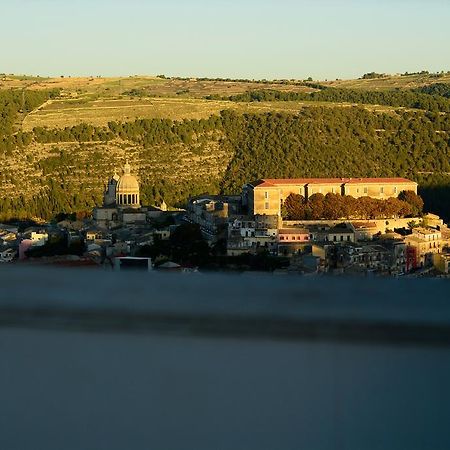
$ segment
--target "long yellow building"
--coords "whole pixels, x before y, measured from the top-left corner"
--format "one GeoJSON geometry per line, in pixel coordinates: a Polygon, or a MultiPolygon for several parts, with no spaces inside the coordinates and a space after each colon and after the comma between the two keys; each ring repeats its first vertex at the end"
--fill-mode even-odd
{"type": "Polygon", "coordinates": [[[249,214],[280,215],[283,202],[291,194],[299,194],[307,199],[312,195],[318,193],[325,195],[329,193],[352,196],[356,198],[364,196],[381,199],[396,197],[403,191],[412,191],[417,193],[417,183],[404,178],[302,178],[298,179],[261,179],[245,185],[243,189],[243,204],[248,206],[249,214]]]}

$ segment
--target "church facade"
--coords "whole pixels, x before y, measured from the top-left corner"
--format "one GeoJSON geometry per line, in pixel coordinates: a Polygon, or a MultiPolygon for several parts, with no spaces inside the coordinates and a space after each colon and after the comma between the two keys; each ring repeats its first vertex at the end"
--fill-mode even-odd
{"type": "MultiPolygon", "coordinates": [[[[112,228],[122,225],[139,225],[146,224],[149,210],[156,210],[156,208],[142,207],[140,197],[140,189],[138,180],[136,176],[132,174],[131,167],[127,162],[124,167],[122,176],[118,176],[116,172],[108,181],[104,194],[103,201],[103,206],[95,208],[93,213],[94,219],[97,225],[102,228],[112,228]]],[[[164,206],[162,206],[160,211],[164,211],[164,206]]]]}

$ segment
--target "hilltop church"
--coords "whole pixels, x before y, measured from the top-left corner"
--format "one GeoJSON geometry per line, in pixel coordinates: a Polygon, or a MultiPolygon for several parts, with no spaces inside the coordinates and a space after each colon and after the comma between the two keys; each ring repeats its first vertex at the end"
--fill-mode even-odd
{"type": "Polygon", "coordinates": [[[103,206],[95,208],[93,212],[94,219],[99,227],[104,228],[112,228],[122,225],[144,225],[149,217],[167,210],[167,206],[163,202],[160,208],[148,207],[141,207],[139,183],[137,177],[131,173],[131,166],[127,161],[124,167],[122,176],[118,176],[116,172],[109,180],[104,193],[103,206]]]}

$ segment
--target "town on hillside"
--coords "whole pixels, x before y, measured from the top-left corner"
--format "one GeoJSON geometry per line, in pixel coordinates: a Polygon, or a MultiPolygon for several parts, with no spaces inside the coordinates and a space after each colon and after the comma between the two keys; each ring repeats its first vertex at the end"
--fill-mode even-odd
{"type": "Polygon", "coordinates": [[[249,271],[270,271],[277,274],[328,275],[436,276],[449,277],[450,247],[450,230],[437,215],[423,212],[423,201],[417,193],[417,183],[404,178],[330,178],[262,179],[245,184],[240,195],[202,195],[191,198],[184,209],[171,208],[163,202],[159,205],[141,205],[139,179],[133,174],[131,166],[127,161],[120,176],[115,172],[107,182],[102,205],[97,206],[88,219],[66,215],[53,222],[8,223],[0,225],[0,262],[19,264],[48,264],[69,267],[93,267],[119,270],[134,269],[187,272],[202,270],[249,271]]]}

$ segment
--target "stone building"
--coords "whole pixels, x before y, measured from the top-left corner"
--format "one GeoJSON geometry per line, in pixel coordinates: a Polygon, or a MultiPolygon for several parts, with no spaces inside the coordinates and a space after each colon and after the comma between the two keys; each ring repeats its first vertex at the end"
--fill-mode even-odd
{"type": "Polygon", "coordinates": [[[123,224],[142,224],[146,223],[146,208],[141,207],[140,200],[139,183],[136,176],[131,173],[131,166],[127,162],[124,167],[122,176],[118,176],[116,172],[108,182],[104,195],[103,206],[95,208],[93,213],[94,219],[99,227],[108,228],[123,224]]]}
{"type": "Polygon", "coordinates": [[[405,237],[405,241],[409,248],[412,261],[412,268],[424,267],[432,264],[433,254],[440,254],[447,243],[447,241],[442,238],[442,234],[440,230],[428,228],[418,227],[412,230],[412,234],[405,237]]]}
{"type": "Polygon", "coordinates": [[[303,178],[299,179],[261,179],[243,186],[242,199],[243,206],[247,208],[249,214],[281,215],[281,208],[283,203],[290,194],[299,194],[307,199],[312,195],[318,193],[325,195],[329,193],[352,196],[356,198],[364,196],[380,199],[385,199],[398,196],[403,191],[412,191],[417,193],[417,183],[404,178],[303,178]]]}

